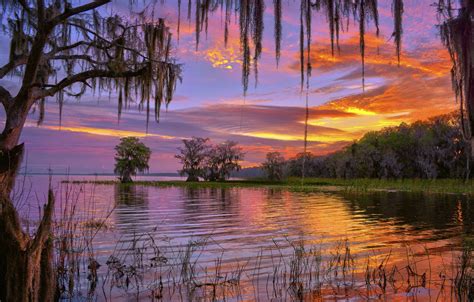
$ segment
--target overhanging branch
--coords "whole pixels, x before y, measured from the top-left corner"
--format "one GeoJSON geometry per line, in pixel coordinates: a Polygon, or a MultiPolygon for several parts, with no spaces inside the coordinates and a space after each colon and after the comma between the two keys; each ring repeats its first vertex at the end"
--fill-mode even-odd
{"type": "Polygon", "coordinates": [[[61,14],[53,18],[50,22],[52,26],[56,26],[55,25],[60,23],[72,16],[97,8],[110,2],[110,0],[95,0],[95,1],[79,6],[73,8],[67,9],[61,14]]]}
{"type": "Polygon", "coordinates": [[[18,67],[27,63],[28,56],[21,56],[17,58],[8,62],[8,63],[1,67],[0,68],[0,80],[17,67],[18,67]]]}
{"type": "Polygon", "coordinates": [[[40,92],[34,95],[34,99],[40,99],[46,97],[55,95],[58,92],[73,84],[81,82],[83,83],[88,80],[94,78],[118,78],[135,77],[140,75],[144,73],[147,69],[147,67],[144,67],[137,70],[131,71],[118,72],[109,70],[90,70],[83,72],[67,77],[63,79],[55,85],[48,89],[40,91],[40,92]]]}

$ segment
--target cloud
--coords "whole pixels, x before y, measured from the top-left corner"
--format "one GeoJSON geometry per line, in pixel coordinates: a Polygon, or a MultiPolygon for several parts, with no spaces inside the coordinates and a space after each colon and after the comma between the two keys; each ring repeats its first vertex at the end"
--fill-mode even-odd
{"type": "Polygon", "coordinates": [[[116,137],[120,137],[118,138],[124,137],[133,136],[141,138],[146,137],[159,137],[163,139],[175,139],[175,137],[171,136],[154,134],[150,134],[142,131],[141,132],[137,131],[119,130],[107,128],[100,128],[84,127],[78,126],[80,127],[56,126],[45,126],[42,128],[53,130],[71,132],[87,133],[87,134],[103,136],[116,137]]]}
{"type": "MultiPolygon", "coordinates": [[[[386,41],[382,38],[368,34],[366,38],[366,49],[365,70],[366,82],[365,91],[362,90],[361,80],[362,76],[358,37],[354,36],[340,42],[341,53],[331,56],[329,44],[315,44],[312,49],[311,59],[317,75],[335,73],[336,80],[328,83],[324,86],[311,90],[311,94],[320,94],[337,96],[328,102],[318,107],[319,109],[343,111],[349,113],[354,113],[353,117],[341,118],[337,117],[311,118],[309,124],[317,126],[329,126],[345,131],[348,138],[358,138],[365,132],[399,124],[401,122],[410,122],[453,111],[456,106],[450,84],[450,62],[447,52],[439,44],[428,48],[424,47],[404,52],[399,66],[390,46],[386,46],[386,41]]],[[[299,70],[299,63],[296,54],[291,67],[295,71],[299,70]]]]}

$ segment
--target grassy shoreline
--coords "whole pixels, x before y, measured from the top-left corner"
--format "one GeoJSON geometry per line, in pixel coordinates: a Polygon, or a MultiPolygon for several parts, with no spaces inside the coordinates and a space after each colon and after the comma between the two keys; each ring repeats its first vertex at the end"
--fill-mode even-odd
{"type": "MultiPolygon", "coordinates": [[[[224,182],[196,182],[174,181],[136,181],[130,184],[120,184],[123,186],[134,185],[138,185],[158,187],[176,187],[199,188],[271,188],[286,189],[294,191],[321,191],[326,192],[343,191],[360,192],[383,191],[421,192],[428,193],[459,194],[474,195],[474,180],[466,181],[459,179],[439,179],[435,180],[415,179],[388,180],[372,179],[336,179],[314,178],[306,178],[303,183],[300,178],[291,178],[280,182],[271,182],[266,180],[260,179],[232,180],[224,182]]],[[[84,181],[72,180],[62,182],[81,184],[85,183],[103,185],[114,185],[121,183],[117,180],[88,180],[84,181]]]]}

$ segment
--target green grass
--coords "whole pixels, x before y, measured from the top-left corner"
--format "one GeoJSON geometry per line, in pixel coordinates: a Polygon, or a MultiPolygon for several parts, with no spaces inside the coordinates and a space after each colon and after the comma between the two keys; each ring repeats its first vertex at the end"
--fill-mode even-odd
{"type": "MultiPolygon", "coordinates": [[[[196,182],[174,181],[136,181],[131,185],[141,185],[159,187],[176,187],[199,188],[232,188],[237,187],[250,188],[257,187],[287,189],[297,191],[349,191],[357,192],[380,191],[397,191],[416,192],[439,193],[466,194],[474,194],[474,181],[470,181],[466,182],[460,179],[442,179],[434,180],[414,179],[392,180],[368,179],[334,179],[312,178],[306,178],[303,184],[300,178],[290,178],[281,182],[273,182],[262,179],[234,180],[223,182],[196,182]]],[[[114,184],[118,184],[118,181],[102,181],[69,181],[72,183],[89,183],[109,185],[114,184]]],[[[131,184],[121,184],[126,186],[131,184]]]]}

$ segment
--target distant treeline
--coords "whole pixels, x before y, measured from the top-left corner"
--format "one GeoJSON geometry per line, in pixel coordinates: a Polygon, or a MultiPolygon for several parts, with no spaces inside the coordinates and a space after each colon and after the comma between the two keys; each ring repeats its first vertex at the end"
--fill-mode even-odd
{"type": "Polygon", "coordinates": [[[426,179],[443,178],[462,178],[467,176],[471,167],[470,159],[471,149],[470,143],[463,138],[459,115],[453,114],[447,114],[424,121],[420,121],[410,124],[403,123],[395,127],[389,127],[382,130],[369,132],[360,139],[339,151],[325,156],[316,156],[310,153],[300,154],[286,162],[285,171],[287,176],[301,176],[303,160],[306,156],[305,171],[305,176],[310,177],[345,178],[422,178],[426,179]]]}

